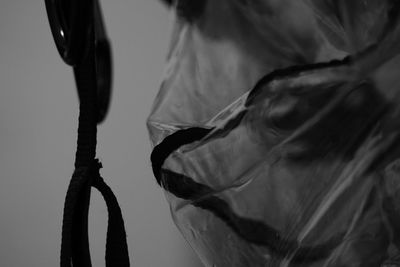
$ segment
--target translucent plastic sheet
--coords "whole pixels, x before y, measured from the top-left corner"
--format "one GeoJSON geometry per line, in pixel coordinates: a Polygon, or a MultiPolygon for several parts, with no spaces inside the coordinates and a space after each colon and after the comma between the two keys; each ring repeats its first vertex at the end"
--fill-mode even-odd
{"type": "Polygon", "coordinates": [[[200,1],[190,10],[190,0],[171,3],[177,15],[164,79],[148,120],[149,133],[154,147],[152,158],[153,169],[158,182],[165,190],[175,224],[206,266],[220,267],[297,266],[361,267],[400,266],[400,105],[400,58],[398,54],[400,36],[399,1],[257,0],[236,0],[200,1]]]}

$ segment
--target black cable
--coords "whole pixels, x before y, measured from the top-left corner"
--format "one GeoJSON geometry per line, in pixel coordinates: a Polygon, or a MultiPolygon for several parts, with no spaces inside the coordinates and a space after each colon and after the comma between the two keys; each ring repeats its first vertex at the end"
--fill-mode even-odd
{"type": "Polygon", "coordinates": [[[81,64],[74,67],[74,73],[80,101],[79,123],[78,130],[77,147],[75,163],[75,170],[69,185],[65,200],[63,219],[60,263],[61,267],[92,267],[91,263],[88,232],[88,216],[90,200],[91,186],[97,188],[103,196],[107,206],[109,215],[108,220],[107,240],[106,247],[106,267],[129,267],[129,256],[125,229],[121,211],[116,198],[111,190],[105,183],[98,173],[101,166],[100,162],[96,159],[97,127],[98,116],[97,111],[97,97],[95,45],[95,39],[93,25],[89,28],[90,44],[86,55],[81,64]]]}

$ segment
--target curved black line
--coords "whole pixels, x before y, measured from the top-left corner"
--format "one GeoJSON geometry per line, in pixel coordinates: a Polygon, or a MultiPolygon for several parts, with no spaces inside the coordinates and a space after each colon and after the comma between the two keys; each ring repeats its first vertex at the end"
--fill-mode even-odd
{"type": "Polygon", "coordinates": [[[327,62],[321,62],[312,64],[291,66],[286,68],[280,69],[275,70],[265,75],[260,79],[258,81],[250,92],[247,98],[245,105],[247,107],[251,105],[256,97],[262,89],[266,84],[271,82],[274,80],[295,74],[304,71],[309,71],[318,69],[322,69],[332,67],[336,67],[346,65],[352,62],[352,57],[348,56],[341,60],[334,60],[327,62]]]}
{"type": "MultiPolygon", "coordinates": [[[[177,197],[193,201],[192,205],[209,211],[226,223],[236,234],[245,240],[256,245],[265,246],[279,257],[284,257],[292,255],[291,262],[298,263],[315,261],[325,258],[334,249],[340,244],[344,234],[339,234],[324,243],[313,246],[301,246],[298,242],[283,238],[277,230],[270,226],[259,221],[247,218],[243,218],[235,214],[228,204],[223,200],[215,196],[206,196],[214,193],[213,189],[204,184],[198,183],[191,178],[187,176],[168,170],[162,168],[163,163],[170,154],[181,146],[197,141],[203,138],[215,128],[206,129],[199,127],[191,128],[180,130],[166,137],[159,145],[155,146],[151,154],[151,159],[153,172],[158,184],[177,197]]],[[[295,74],[300,72],[345,65],[351,63],[353,59],[348,56],[342,60],[295,66],[290,67],[273,71],[267,74],[260,79],[249,93],[246,101],[245,106],[249,106],[262,89],[264,85],[276,79],[295,74]]],[[[240,114],[239,122],[235,120],[235,123],[239,123],[244,114],[240,114]]]]}
{"type": "Polygon", "coordinates": [[[168,136],[158,145],[154,147],[151,156],[151,160],[153,172],[158,184],[161,186],[161,176],[160,172],[162,165],[166,159],[172,152],[176,150],[183,145],[188,144],[201,139],[209,133],[214,128],[208,129],[197,127],[193,127],[186,129],[180,130],[168,136]]]}
{"type": "Polygon", "coordinates": [[[260,246],[264,246],[277,256],[282,258],[294,254],[291,260],[295,263],[304,263],[319,260],[328,256],[333,249],[339,245],[344,235],[340,233],[324,243],[313,246],[301,246],[298,242],[283,238],[279,232],[269,225],[257,220],[246,218],[236,215],[229,205],[222,199],[213,195],[207,196],[208,195],[214,193],[213,189],[203,184],[197,182],[187,176],[165,169],[161,169],[163,187],[169,192],[180,198],[193,201],[191,205],[201,208],[210,212],[227,224],[238,236],[250,243],[260,246]]]}
{"type": "Polygon", "coordinates": [[[156,146],[151,155],[152,166],[154,174],[159,185],[169,192],[180,198],[193,201],[192,205],[209,211],[226,223],[236,234],[248,242],[261,246],[265,246],[277,256],[282,258],[294,254],[292,258],[292,262],[299,263],[309,262],[319,260],[327,257],[332,250],[339,245],[342,239],[343,235],[338,235],[324,243],[313,246],[302,247],[298,242],[283,238],[277,230],[270,226],[259,221],[247,218],[243,218],[235,214],[228,204],[223,200],[215,196],[207,196],[214,192],[212,188],[206,185],[197,182],[187,176],[166,169],[162,169],[162,165],[165,160],[173,151],[186,144],[199,140],[209,133],[213,129],[193,128],[178,131],[165,138],[162,143],[156,146]]]}

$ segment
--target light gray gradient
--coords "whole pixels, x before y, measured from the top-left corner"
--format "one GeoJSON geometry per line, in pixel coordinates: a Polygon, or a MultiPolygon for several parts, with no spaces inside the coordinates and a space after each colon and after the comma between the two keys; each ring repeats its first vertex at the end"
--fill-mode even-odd
{"type": "MultiPolygon", "coordinates": [[[[50,31],[43,0],[0,1],[0,169],[1,173],[0,186],[0,266],[8,267],[33,266],[58,266],[63,202],[68,183],[73,170],[78,112],[78,101],[71,69],[62,62],[55,47],[50,31]]],[[[161,80],[171,27],[168,10],[156,0],[117,0],[101,2],[109,35],[113,45],[114,63],[114,91],[110,112],[104,124],[99,127],[98,156],[103,162],[102,174],[117,195],[125,218],[132,266],[143,267],[193,267],[201,265],[172,222],[162,190],[157,186],[151,172],[149,157],[151,149],[145,122],[161,80]]],[[[105,203],[97,192],[93,191],[90,215],[90,238],[93,262],[93,266],[104,266],[104,252],[107,214],[105,203]]]]}

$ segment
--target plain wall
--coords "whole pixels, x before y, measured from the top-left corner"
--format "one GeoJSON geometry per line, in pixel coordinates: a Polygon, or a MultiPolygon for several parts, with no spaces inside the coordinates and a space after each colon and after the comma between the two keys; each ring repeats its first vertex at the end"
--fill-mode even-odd
{"type": "MultiPolygon", "coordinates": [[[[65,194],[73,168],[76,140],[78,101],[72,71],[60,59],[52,38],[43,1],[35,0],[0,1],[0,176],[0,267],[39,266],[58,266],[59,259],[62,213],[65,194]]],[[[172,25],[169,12],[158,0],[114,0],[101,1],[109,36],[112,42],[114,59],[114,87],[111,109],[105,123],[99,127],[98,142],[98,156],[103,162],[102,174],[118,197],[124,215],[132,266],[143,267],[192,267],[201,265],[172,222],[167,204],[162,191],[156,184],[151,171],[149,157],[151,148],[145,122],[160,83],[172,25]]],[[[93,190],[90,214],[90,236],[93,266],[104,266],[104,257],[107,214],[105,203],[97,192],[93,190]]]]}

